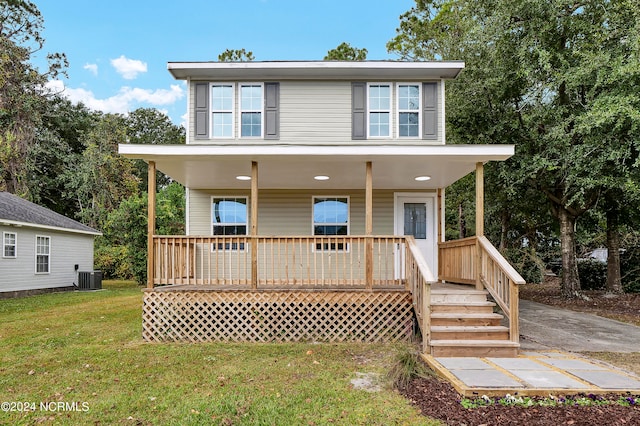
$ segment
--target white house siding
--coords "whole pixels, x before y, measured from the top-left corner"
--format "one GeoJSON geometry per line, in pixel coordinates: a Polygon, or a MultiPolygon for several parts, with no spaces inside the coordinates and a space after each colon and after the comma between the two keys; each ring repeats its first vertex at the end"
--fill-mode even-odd
{"type": "Polygon", "coordinates": [[[79,265],[79,271],[93,270],[93,247],[94,236],[85,234],[72,233],[27,227],[0,226],[0,239],[3,232],[15,232],[17,236],[17,258],[6,258],[0,257],[0,292],[30,290],[64,287],[68,287],[77,282],[77,274],[74,268],[75,263],[79,265]],[[50,274],[35,274],[35,254],[36,236],[50,236],[50,274]]]}
{"type": "MultiPolygon", "coordinates": [[[[280,137],[276,140],[267,140],[251,138],[239,139],[239,122],[235,120],[235,139],[195,139],[195,83],[202,83],[194,80],[189,86],[188,124],[189,144],[225,144],[242,142],[244,144],[262,144],[329,145],[347,142],[354,145],[388,144],[396,141],[405,145],[437,145],[444,144],[444,105],[438,105],[438,140],[376,138],[365,140],[352,140],[351,81],[280,81],[280,102],[279,106],[280,120],[280,137]]],[[[396,132],[396,114],[392,114],[391,120],[392,132],[396,132]]],[[[395,82],[388,82],[392,84],[392,103],[395,109],[395,82]]],[[[438,88],[441,94],[444,86],[442,81],[438,81],[438,88]]],[[[239,109],[236,89],[235,111],[236,115],[239,109]]],[[[437,101],[443,102],[445,96],[441,95],[437,101]]]]}

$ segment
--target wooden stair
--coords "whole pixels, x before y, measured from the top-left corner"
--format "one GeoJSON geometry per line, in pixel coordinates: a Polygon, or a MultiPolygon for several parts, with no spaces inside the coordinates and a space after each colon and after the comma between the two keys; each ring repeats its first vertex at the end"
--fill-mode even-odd
{"type": "Polygon", "coordinates": [[[435,357],[514,357],[518,355],[519,343],[509,341],[509,328],[500,325],[504,315],[494,313],[495,303],[487,301],[487,292],[473,289],[461,289],[437,288],[431,290],[431,335],[430,346],[431,354],[435,357]]]}

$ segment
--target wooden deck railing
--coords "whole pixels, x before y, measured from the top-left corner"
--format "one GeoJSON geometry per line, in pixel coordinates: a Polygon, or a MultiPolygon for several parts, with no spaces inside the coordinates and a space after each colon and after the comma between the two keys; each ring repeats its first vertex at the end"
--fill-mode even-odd
{"type": "Polygon", "coordinates": [[[436,281],[434,275],[427,265],[421,252],[417,246],[413,237],[406,237],[407,251],[405,271],[405,275],[407,286],[410,290],[412,295],[414,309],[422,335],[422,348],[424,353],[428,353],[428,349],[430,344],[431,316],[431,284],[436,281]]]}
{"type": "Polygon", "coordinates": [[[405,286],[404,278],[398,272],[398,265],[403,265],[406,257],[405,238],[389,236],[351,236],[329,237],[300,236],[282,237],[220,236],[154,236],[154,285],[178,284],[199,285],[250,286],[254,288],[278,288],[301,287],[308,288],[353,287],[372,288],[405,286]]]}
{"type": "Polygon", "coordinates": [[[479,236],[445,242],[439,244],[439,279],[450,282],[465,284],[479,284],[489,292],[495,301],[500,307],[509,321],[510,339],[516,343],[519,339],[519,323],[518,316],[519,306],[518,285],[526,283],[518,273],[489,241],[485,236],[479,236]]]}

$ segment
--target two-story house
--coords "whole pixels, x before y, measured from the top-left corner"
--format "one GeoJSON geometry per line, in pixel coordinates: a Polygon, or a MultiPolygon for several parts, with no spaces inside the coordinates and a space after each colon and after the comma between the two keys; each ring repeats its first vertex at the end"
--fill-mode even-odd
{"type": "Polygon", "coordinates": [[[149,340],[378,340],[407,338],[415,321],[420,326],[426,351],[442,354],[468,353],[482,346],[481,353],[517,353],[517,283],[522,280],[482,235],[482,167],[485,162],[505,160],[515,152],[512,145],[445,145],[445,80],[455,78],[464,68],[463,62],[402,62],[380,61],[352,62],[305,61],[301,62],[206,62],[168,63],[169,72],[188,86],[187,145],[120,145],[121,155],[146,160],[152,178],[157,168],[186,186],[186,236],[155,236],[153,178],[150,182],[148,289],[144,297],[144,337],[149,340]],[[445,188],[474,170],[477,174],[478,236],[454,242],[443,241],[445,188]],[[469,285],[464,296],[449,296],[439,283],[446,281],[469,285]],[[500,317],[485,298],[488,290],[511,322],[509,328],[499,327],[500,317]]]}

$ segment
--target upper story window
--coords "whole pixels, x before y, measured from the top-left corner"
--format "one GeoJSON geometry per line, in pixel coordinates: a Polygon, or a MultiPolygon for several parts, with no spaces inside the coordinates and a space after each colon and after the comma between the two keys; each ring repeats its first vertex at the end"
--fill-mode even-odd
{"type": "Polygon", "coordinates": [[[438,140],[439,115],[438,102],[439,92],[438,88],[440,83],[434,82],[409,83],[401,82],[393,84],[379,83],[352,82],[351,86],[352,100],[352,139],[359,140],[381,138],[438,140]]]}
{"type": "Polygon", "coordinates": [[[17,258],[17,234],[12,232],[3,232],[3,258],[17,258]]]}
{"type": "Polygon", "coordinates": [[[390,137],[391,95],[391,86],[388,84],[376,84],[370,83],[368,86],[368,133],[370,137],[390,137]]]}
{"type": "Polygon", "coordinates": [[[36,236],[36,273],[39,274],[50,273],[50,237],[46,236],[36,236]]]}
{"type": "Polygon", "coordinates": [[[397,89],[398,126],[398,137],[410,137],[417,138],[420,134],[421,103],[420,88],[420,84],[398,84],[397,89]]]}
{"type": "Polygon", "coordinates": [[[215,138],[233,138],[233,131],[234,125],[233,121],[234,105],[234,87],[230,84],[213,84],[211,88],[211,100],[212,122],[212,136],[215,138]]]}
{"type": "Polygon", "coordinates": [[[192,106],[193,122],[193,136],[197,139],[229,139],[250,138],[279,139],[280,116],[279,111],[279,82],[254,83],[216,82],[194,82],[194,98],[192,106]]]}
{"type": "Polygon", "coordinates": [[[262,121],[263,99],[263,88],[261,84],[240,84],[240,93],[241,137],[262,137],[262,121]]]}

